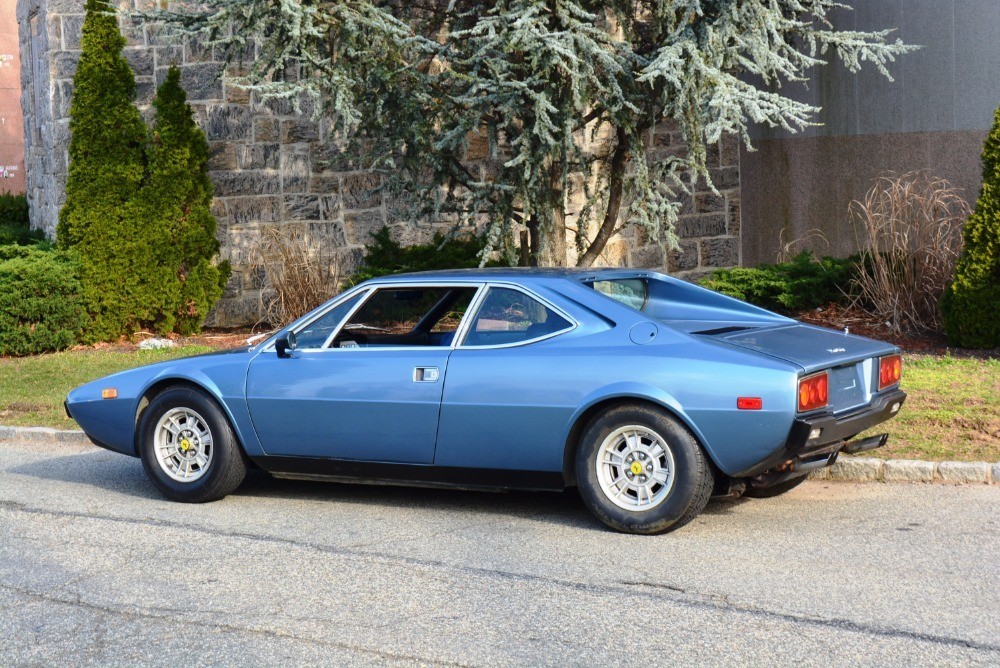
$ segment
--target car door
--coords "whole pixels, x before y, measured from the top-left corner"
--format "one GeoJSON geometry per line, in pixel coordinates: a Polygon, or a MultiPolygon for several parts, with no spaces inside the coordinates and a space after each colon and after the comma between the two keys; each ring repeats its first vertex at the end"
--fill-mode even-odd
{"type": "Polygon", "coordinates": [[[586,350],[563,350],[558,342],[578,326],[572,316],[536,295],[514,285],[492,285],[482,299],[460,345],[451,356],[442,405],[435,465],[446,467],[559,471],[562,467],[562,444],[567,423],[594,378],[592,366],[588,362],[586,350]]]}
{"type": "Polygon", "coordinates": [[[296,331],[300,339],[308,342],[285,359],[266,351],[253,360],[247,373],[247,401],[253,424],[267,455],[315,457],[382,462],[428,464],[433,460],[442,390],[455,334],[478,285],[407,285],[393,284],[380,287],[335,307],[345,309],[337,323],[330,325],[331,311],[296,331]]]}

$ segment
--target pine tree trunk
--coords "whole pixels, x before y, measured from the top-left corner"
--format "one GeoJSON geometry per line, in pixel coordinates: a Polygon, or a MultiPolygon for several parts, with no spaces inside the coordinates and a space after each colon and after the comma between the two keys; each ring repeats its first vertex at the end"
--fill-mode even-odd
{"type": "Polygon", "coordinates": [[[628,157],[628,148],[627,139],[624,129],[618,128],[616,138],[617,144],[612,155],[610,169],[608,203],[604,218],[596,236],[587,249],[580,257],[577,263],[578,267],[591,267],[603,251],[614,232],[618,221],[622,200],[625,170],[628,157]]]}

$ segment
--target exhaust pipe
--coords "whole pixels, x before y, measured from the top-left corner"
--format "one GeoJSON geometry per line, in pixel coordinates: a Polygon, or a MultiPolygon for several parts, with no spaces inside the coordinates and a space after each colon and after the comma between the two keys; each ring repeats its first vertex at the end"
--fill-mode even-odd
{"type": "Polygon", "coordinates": [[[843,447],[842,452],[849,454],[855,454],[876,449],[885,445],[889,435],[886,433],[871,437],[858,441],[853,441],[849,442],[843,447]]]}

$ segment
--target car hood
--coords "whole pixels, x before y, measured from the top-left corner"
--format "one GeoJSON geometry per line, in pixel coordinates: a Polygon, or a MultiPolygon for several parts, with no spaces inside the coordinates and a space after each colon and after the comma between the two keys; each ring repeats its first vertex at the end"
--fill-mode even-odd
{"type": "Polygon", "coordinates": [[[864,359],[892,353],[898,350],[895,346],[863,337],[821,327],[799,323],[766,327],[725,326],[721,323],[715,323],[715,328],[691,333],[710,337],[714,340],[738,347],[751,350],[790,362],[802,367],[807,373],[854,362],[864,359]]]}

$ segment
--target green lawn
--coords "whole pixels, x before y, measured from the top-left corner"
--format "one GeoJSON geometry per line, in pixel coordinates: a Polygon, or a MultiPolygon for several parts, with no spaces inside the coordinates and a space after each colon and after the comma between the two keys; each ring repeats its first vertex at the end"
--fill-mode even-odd
{"type": "Polygon", "coordinates": [[[208,352],[212,349],[204,346],[188,346],[169,349],[142,351],[80,350],[20,358],[0,358],[0,426],[45,426],[63,429],[77,429],[76,423],[67,417],[62,406],[66,394],[76,386],[115,372],[168,359],[208,352]]]}
{"type": "Polygon", "coordinates": [[[896,418],[874,429],[871,433],[890,433],[888,445],[865,455],[886,458],[1000,462],[1000,360],[965,359],[936,356],[904,356],[902,387],[909,394],[906,403],[896,418]]]}
{"type": "MultiPolygon", "coordinates": [[[[879,457],[1000,462],[1000,360],[984,360],[929,356],[906,356],[902,386],[910,395],[899,416],[873,432],[890,432],[888,446],[869,454],[879,457]]],[[[207,352],[211,349],[200,345],[154,351],[83,350],[16,359],[0,359],[0,424],[11,426],[47,426],[65,429],[77,428],[75,423],[64,415],[62,401],[69,390],[80,384],[120,370],[177,357],[207,352]]]]}

